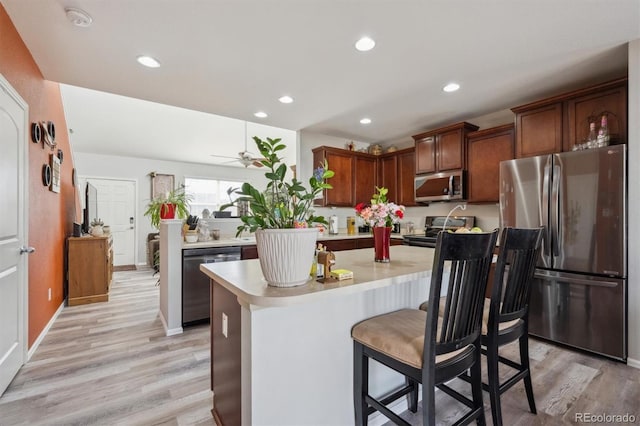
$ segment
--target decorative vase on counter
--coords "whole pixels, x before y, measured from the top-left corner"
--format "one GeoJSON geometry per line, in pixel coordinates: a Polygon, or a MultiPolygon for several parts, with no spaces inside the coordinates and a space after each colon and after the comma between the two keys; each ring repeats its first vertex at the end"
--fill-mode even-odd
{"type": "Polygon", "coordinates": [[[309,273],[318,234],[317,228],[271,229],[257,230],[255,233],[258,256],[262,271],[268,285],[276,287],[292,287],[304,284],[310,279],[309,273]]]}
{"type": "Polygon", "coordinates": [[[374,260],[377,262],[386,263],[390,262],[390,249],[391,227],[373,227],[374,248],[375,254],[374,260]]]}

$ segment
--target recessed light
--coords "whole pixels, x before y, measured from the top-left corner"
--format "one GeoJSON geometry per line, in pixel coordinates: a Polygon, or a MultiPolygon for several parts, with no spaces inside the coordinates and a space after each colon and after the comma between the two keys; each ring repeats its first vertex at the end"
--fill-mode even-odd
{"type": "Polygon", "coordinates": [[[286,95],[281,97],[280,96],[279,100],[281,103],[288,104],[293,102],[293,98],[289,96],[286,95]]]}
{"type": "Polygon", "coordinates": [[[460,85],[452,82],[443,87],[443,91],[448,92],[453,92],[457,91],[460,87],[460,85]]]}
{"type": "Polygon", "coordinates": [[[362,118],[360,121],[361,124],[366,125],[371,123],[373,121],[369,118],[362,118]]]}
{"type": "Polygon", "coordinates": [[[156,68],[160,67],[160,63],[154,58],[149,56],[142,55],[137,57],[137,61],[141,64],[147,67],[152,68],[156,68]]]}
{"type": "Polygon", "coordinates": [[[254,113],[254,116],[260,118],[265,118],[269,115],[268,114],[262,111],[257,111],[259,112],[254,113]]]}
{"type": "Polygon", "coordinates": [[[368,51],[374,48],[375,44],[374,40],[368,37],[362,37],[362,38],[358,40],[355,44],[356,49],[359,51],[368,51]]]}
{"type": "Polygon", "coordinates": [[[74,25],[80,27],[89,27],[92,22],[92,18],[89,14],[82,10],[76,8],[68,7],[64,9],[68,20],[74,25]]]}

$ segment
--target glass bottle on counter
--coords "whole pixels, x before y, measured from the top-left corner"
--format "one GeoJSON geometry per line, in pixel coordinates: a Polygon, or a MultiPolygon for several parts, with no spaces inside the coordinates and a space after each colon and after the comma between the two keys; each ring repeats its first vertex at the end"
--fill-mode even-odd
{"type": "Polygon", "coordinates": [[[607,115],[603,114],[601,118],[601,123],[597,138],[596,146],[601,147],[608,146],[610,137],[609,135],[607,115]]]}
{"type": "Polygon", "coordinates": [[[586,148],[591,148],[596,144],[597,136],[595,128],[595,122],[591,122],[590,124],[590,128],[586,144],[586,148]]]}

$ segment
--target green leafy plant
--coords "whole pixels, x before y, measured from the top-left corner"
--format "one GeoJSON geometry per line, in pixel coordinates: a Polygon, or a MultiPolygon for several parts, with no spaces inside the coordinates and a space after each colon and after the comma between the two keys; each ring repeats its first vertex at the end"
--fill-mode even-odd
{"type": "Polygon", "coordinates": [[[164,214],[169,209],[168,205],[172,203],[175,207],[175,214],[177,218],[187,218],[189,215],[189,204],[192,200],[193,197],[185,192],[185,188],[183,184],[181,187],[173,190],[166,194],[164,194],[155,198],[150,201],[144,214],[145,216],[149,216],[153,227],[159,228],[161,213],[164,214]]]}
{"type": "Polygon", "coordinates": [[[235,200],[225,205],[221,206],[220,211],[243,202],[248,202],[249,208],[248,213],[240,217],[243,224],[237,228],[237,237],[244,231],[254,232],[258,229],[278,229],[302,227],[306,227],[314,223],[328,223],[323,216],[315,216],[312,208],[314,199],[324,190],[333,188],[325,181],[334,176],[334,172],[328,169],[326,161],[315,170],[309,181],[310,189],[305,188],[300,181],[294,177],[289,181],[285,181],[288,170],[287,165],[283,163],[277,154],[287,147],[282,143],[280,138],[263,140],[254,136],[253,139],[263,159],[259,162],[268,169],[265,173],[268,183],[264,191],[259,190],[249,183],[245,183],[238,189],[234,191],[238,196],[235,200]]]}

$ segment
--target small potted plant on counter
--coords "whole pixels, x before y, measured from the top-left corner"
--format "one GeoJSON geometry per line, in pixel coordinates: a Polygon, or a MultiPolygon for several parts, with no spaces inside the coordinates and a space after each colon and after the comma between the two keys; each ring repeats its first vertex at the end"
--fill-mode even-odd
{"type": "Polygon", "coordinates": [[[147,206],[147,209],[143,215],[150,217],[151,223],[155,228],[159,228],[160,220],[163,219],[173,219],[177,217],[183,219],[189,217],[189,204],[192,200],[192,196],[186,193],[183,184],[182,186],[167,193],[152,199],[147,206]]]}
{"type": "Polygon", "coordinates": [[[261,164],[267,168],[265,175],[268,180],[265,190],[261,191],[249,183],[244,183],[235,193],[239,196],[229,204],[222,206],[221,210],[240,203],[248,203],[248,211],[240,217],[242,223],[238,228],[237,237],[245,231],[255,232],[258,255],[263,273],[269,285],[280,287],[289,287],[304,284],[308,279],[318,233],[317,228],[311,227],[313,223],[327,223],[323,216],[315,216],[312,209],[313,201],[323,190],[333,188],[325,181],[334,175],[334,171],[329,170],[326,162],[316,169],[309,180],[310,189],[305,188],[302,183],[294,177],[290,181],[286,180],[288,168],[277,154],[286,148],[280,138],[263,140],[254,136],[253,139],[262,157],[261,164]]]}

